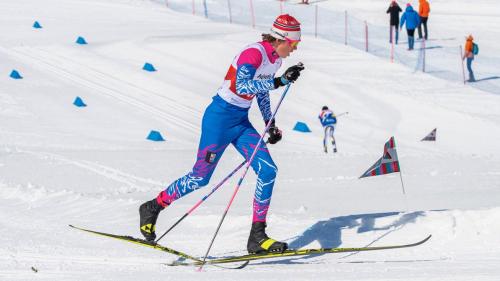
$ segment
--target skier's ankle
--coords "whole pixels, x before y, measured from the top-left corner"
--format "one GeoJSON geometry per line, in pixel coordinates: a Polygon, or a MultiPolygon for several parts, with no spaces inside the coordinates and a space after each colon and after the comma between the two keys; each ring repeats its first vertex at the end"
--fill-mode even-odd
{"type": "Polygon", "coordinates": [[[173,197],[168,195],[165,191],[161,191],[156,198],[156,202],[162,207],[162,209],[166,207],[172,203],[174,199],[173,197]]]}

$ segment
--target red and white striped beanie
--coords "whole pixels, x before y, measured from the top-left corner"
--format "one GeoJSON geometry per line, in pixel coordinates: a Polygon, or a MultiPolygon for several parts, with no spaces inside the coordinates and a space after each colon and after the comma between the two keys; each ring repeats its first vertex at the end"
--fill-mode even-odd
{"type": "Polygon", "coordinates": [[[270,35],[278,39],[283,40],[287,39],[295,41],[300,41],[301,37],[301,33],[300,24],[296,19],[288,14],[284,14],[277,17],[272,26],[270,35]]]}

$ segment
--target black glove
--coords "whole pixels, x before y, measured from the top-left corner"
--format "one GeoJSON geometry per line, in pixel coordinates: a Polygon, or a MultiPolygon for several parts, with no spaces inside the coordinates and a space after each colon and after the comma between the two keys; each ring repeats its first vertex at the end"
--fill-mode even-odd
{"type": "Polygon", "coordinates": [[[286,85],[292,82],[292,83],[296,81],[300,75],[300,71],[304,70],[304,67],[302,63],[297,63],[299,64],[289,67],[281,77],[274,78],[274,85],[276,90],[278,87],[286,85]]]}
{"type": "MultiPolygon", "coordinates": [[[[275,144],[282,139],[282,131],[275,125],[275,121],[273,120],[271,125],[268,130],[269,136],[267,142],[269,142],[271,144],[275,144]]],[[[266,124],[268,123],[267,121],[266,124]]]]}

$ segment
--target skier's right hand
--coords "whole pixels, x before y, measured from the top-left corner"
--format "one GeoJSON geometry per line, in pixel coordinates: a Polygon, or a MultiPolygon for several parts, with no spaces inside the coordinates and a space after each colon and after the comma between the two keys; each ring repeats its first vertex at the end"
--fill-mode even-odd
{"type": "Polygon", "coordinates": [[[281,140],[282,138],[282,131],[277,127],[273,127],[269,129],[269,135],[268,142],[271,144],[275,144],[281,140]]]}
{"type": "Polygon", "coordinates": [[[292,83],[296,81],[299,77],[302,70],[304,70],[304,65],[301,63],[297,63],[299,64],[289,67],[281,77],[274,78],[274,83],[275,89],[279,88],[280,86],[284,86],[290,83],[292,83]]]}
{"type": "MultiPolygon", "coordinates": [[[[271,125],[268,130],[269,136],[267,142],[271,144],[275,144],[282,139],[282,132],[275,124],[274,120],[273,120],[271,125]]],[[[266,123],[267,125],[267,122],[266,123]]]]}

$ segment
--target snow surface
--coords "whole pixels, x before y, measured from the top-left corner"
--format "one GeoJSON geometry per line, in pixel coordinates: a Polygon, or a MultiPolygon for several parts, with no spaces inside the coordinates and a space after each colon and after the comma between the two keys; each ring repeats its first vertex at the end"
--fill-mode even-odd
{"type": "MultiPolygon", "coordinates": [[[[326,255],[254,262],[242,270],[228,270],[206,266],[203,273],[184,267],[168,267],[162,264],[176,259],[173,255],[69,229],[68,224],[114,233],[138,236],[138,205],[151,199],[169,183],[189,170],[194,162],[202,113],[217,89],[234,55],[245,45],[258,40],[263,30],[211,21],[167,9],[155,2],[134,0],[30,0],[0,1],[0,280],[406,280],[500,280],[500,242],[500,96],[426,74],[346,46],[306,36],[296,52],[285,61],[285,67],[301,61],[307,66],[299,81],[292,86],[278,114],[278,125],[284,132],[283,142],[269,147],[279,170],[268,221],[268,233],[275,238],[285,240],[293,247],[344,247],[415,242],[432,233],[430,241],[416,248],[377,252],[326,255]],[[395,136],[406,192],[403,197],[399,174],[358,180],[359,176],[381,156],[383,145],[391,136],[395,136]],[[322,131],[316,116],[324,104],[349,115],[340,117],[336,135],[339,153],[325,155],[322,150],[322,131]],[[167,141],[158,143],[145,140],[150,130],[159,130],[167,141]],[[313,133],[305,134],[291,130],[297,121],[307,122],[313,133]],[[438,140],[434,143],[419,141],[436,126],[438,140]],[[79,95],[89,106],[80,109],[71,103],[79,95]],[[145,61],[153,64],[159,71],[150,73],[141,69],[145,61]],[[8,76],[14,68],[25,78],[16,81],[8,76]],[[75,45],[76,37],[84,36],[89,45],[75,45]],[[34,20],[39,21],[43,29],[32,29],[34,20]]],[[[198,257],[204,254],[238,178],[236,176],[161,241],[166,245],[198,257]]],[[[244,254],[251,220],[251,203],[256,177],[249,172],[211,251],[211,257],[244,254]]],[[[178,201],[161,214],[156,230],[161,234],[243,159],[230,147],[222,159],[209,186],[178,201]]],[[[488,27],[492,18],[483,16],[500,11],[498,1],[478,0],[472,6],[465,0],[449,0],[448,17],[459,26],[463,13],[473,17],[480,28],[488,27]]],[[[382,1],[360,0],[339,2],[360,14],[382,1]]],[[[257,107],[251,110],[251,120],[260,131],[264,128],[257,107]]],[[[498,55],[498,36],[491,36],[492,43],[498,55]]],[[[274,103],[282,92],[273,93],[274,103]]]]}

